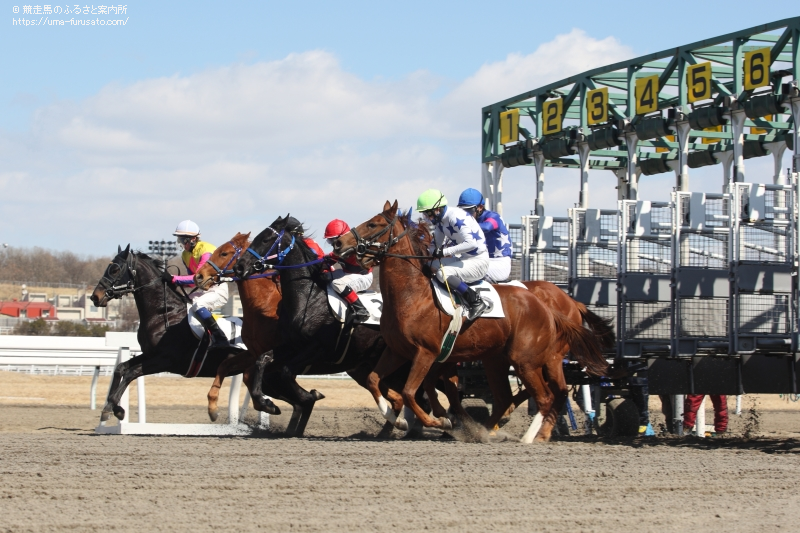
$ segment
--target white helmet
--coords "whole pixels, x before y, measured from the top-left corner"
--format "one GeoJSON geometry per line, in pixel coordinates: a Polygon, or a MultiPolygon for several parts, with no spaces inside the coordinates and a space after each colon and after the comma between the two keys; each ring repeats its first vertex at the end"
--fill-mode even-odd
{"type": "Polygon", "coordinates": [[[200,233],[200,229],[197,224],[190,220],[184,220],[178,224],[175,231],[172,235],[179,236],[198,236],[200,233]]]}

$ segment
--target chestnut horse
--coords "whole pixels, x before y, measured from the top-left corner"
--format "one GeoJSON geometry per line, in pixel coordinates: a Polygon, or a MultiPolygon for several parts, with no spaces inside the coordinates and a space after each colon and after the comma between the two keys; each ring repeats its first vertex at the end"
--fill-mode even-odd
{"type": "MultiPolygon", "coordinates": [[[[427,264],[429,253],[421,241],[419,232],[428,233],[425,228],[405,228],[397,214],[397,201],[392,205],[387,200],[383,211],[339,238],[334,244],[334,250],[340,256],[356,252],[361,266],[368,268],[377,263],[381,264],[380,286],[383,299],[381,331],[387,346],[376,368],[369,376],[368,384],[376,403],[381,401],[380,380],[408,358],[412,360],[411,372],[402,392],[403,402],[426,427],[451,428],[448,418],[433,419],[417,405],[414,396],[439,354],[442,338],[451,318],[438,308],[431,294],[430,280],[422,267],[427,264]]],[[[564,343],[568,344],[574,356],[594,375],[603,375],[608,369],[597,340],[590,331],[573,323],[558,311],[551,311],[530,291],[511,286],[497,285],[496,289],[506,314],[504,318],[478,319],[463,326],[450,357],[449,362],[481,360],[487,372],[494,397],[500,405],[511,405],[510,387],[500,385],[490,376],[497,376],[511,364],[525,387],[535,399],[540,411],[525,439],[549,440],[557,416],[553,409],[553,396],[544,378],[544,369],[561,365],[564,343]]]]}
{"type": "MultiPolygon", "coordinates": [[[[290,403],[294,409],[288,432],[301,435],[316,400],[324,398],[318,391],[305,392],[296,382],[296,374],[330,374],[344,371],[366,389],[366,378],[373,369],[385,347],[376,326],[360,325],[354,331],[350,347],[344,358],[334,357],[340,323],[334,321],[329,310],[325,291],[316,283],[307,286],[308,273],[324,282],[325,276],[319,276],[320,261],[312,260],[311,265],[295,267],[298,263],[306,263],[311,256],[301,259],[300,248],[309,251],[302,237],[303,230],[297,219],[283,218],[286,239],[297,240],[297,250],[291,244],[286,247],[285,261],[275,266],[286,270],[279,276],[273,276],[266,280],[248,272],[246,278],[237,281],[244,313],[243,339],[249,350],[255,353],[276,349],[275,365],[270,361],[266,368],[260,368],[253,387],[252,397],[266,399],[261,392],[290,403]],[[298,367],[293,361],[299,351],[310,350],[314,354],[298,367]],[[283,316],[283,327],[279,328],[279,309],[283,316]],[[336,330],[336,336],[329,336],[331,327],[336,330]],[[309,394],[313,397],[313,401],[306,400],[309,394]]],[[[243,250],[260,249],[261,241],[257,238],[253,248],[248,248],[247,236],[240,233],[216,250],[207,263],[196,272],[195,281],[198,287],[204,288],[237,271],[243,250]]],[[[389,376],[382,388],[388,396],[390,387],[400,389],[407,379],[409,368],[403,368],[389,376]]],[[[389,433],[394,425],[386,425],[382,434],[389,433]]],[[[265,230],[267,236],[276,237],[273,232],[265,230]]],[[[252,252],[244,257],[252,260],[252,252]]],[[[389,406],[381,406],[383,413],[389,406]]],[[[401,406],[394,409],[396,415],[401,406]]],[[[418,399],[422,402],[422,391],[418,399]]]]}
{"type": "MultiPolygon", "coordinates": [[[[268,354],[276,345],[279,339],[277,308],[281,299],[280,286],[274,271],[269,275],[246,281],[236,281],[239,294],[243,304],[242,339],[248,350],[224,361],[220,366],[208,395],[210,419],[216,421],[218,414],[218,402],[219,393],[224,377],[243,372],[243,377],[253,400],[253,405],[256,410],[279,414],[280,410],[265,398],[261,392],[261,383],[253,383],[254,374],[261,374],[253,371],[259,354],[268,354]]],[[[249,244],[249,234],[238,233],[231,240],[217,248],[206,263],[195,274],[195,285],[204,291],[212,285],[220,283],[222,277],[232,275],[232,267],[249,244]]]]}

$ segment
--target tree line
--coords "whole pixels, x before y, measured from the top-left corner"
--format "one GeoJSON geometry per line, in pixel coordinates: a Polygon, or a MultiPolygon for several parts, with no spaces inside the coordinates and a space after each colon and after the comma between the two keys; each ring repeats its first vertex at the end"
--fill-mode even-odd
{"type": "Polygon", "coordinates": [[[93,285],[98,282],[111,258],[79,255],[68,251],[57,252],[44,249],[39,247],[29,248],[8,247],[0,250],[0,279],[7,281],[51,283],[63,283],[93,285]]]}

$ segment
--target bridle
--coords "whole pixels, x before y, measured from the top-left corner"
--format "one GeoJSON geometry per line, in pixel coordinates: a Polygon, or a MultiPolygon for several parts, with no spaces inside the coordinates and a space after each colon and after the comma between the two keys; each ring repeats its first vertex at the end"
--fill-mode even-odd
{"type": "Polygon", "coordinates": [[[293,248],[295,244],[295,235],[290,233],[291,237],[291,241],[288,247],[283,250],[281,249],[282,243],[282,239],[286,230],[284,229],[279,232],[270,226],[266,227],[276,236],[275,240],[272,245],[263,256],[261,255],[251,247],[247,247],[246,251],[255,257],[256,261],[253,265],[253,271],[260,272],[281,265],[286,256],[293,248]],[[268,263],[269,260],[277,258],[277,262],[273,264],[268,263]],[[277,249],[277,253],[270,255],[270,253],[277,249]]]}
{"type": "Polygon", "coordinates": [[[379,264],[382,259],[386,257],[393,257],[409,259],[423,259],[432,260],[432,256],[423,256],[396,254],[390,254],[389,249],[395,245],[408,233],[410,228],[406,228],[394,238],[393,236],[394,226],[399,217],[396,215],[391,220],[383,213],[379,213],[389,225],[372,235],[364,237],[360,236],[355,228],[351,228],[350,232],[356,240],[355,254],[359,260],[365,257],[370,257],[375,259],[375,263],[379,264]],[[384,242],[375,241],[380,237],[389,232],[388,239],[384,242]]]}
{"type": "Polygon", "coordinates": [[[125,295],[130,294],[162,281],[157,277],[152,281],[144,285],[137,287],[135,286],[136,268],[136,256],[131,252],[129,252],[124,269],[114,262],[110,263],[99,282],[104,289],[106,297],[110,300],[120,298],[125,295]],[[113,279],[107,276],[113,265],[119,269],[117,274],[113,279]],[[126,283],[122,284],[120,282],[125,274],[129,274],[129,278],[126,283]]]}
{"type": "MultiPolygon", "coordinates": [[[[302,268],[324,262],[323,258],[316,259],[312,261],[294,265],[284,265],[282,264],[288,254],[294,248],[296,241],[295,234],[290,231],[291,242],[285,249],[281,249],[283,236],[285,235],[286,229],[278,231],[270,226],[266,227],[276,235],[275,241],[266,253],[262,256],[256,251],[249,246],[246,251],[255,257],[256,261],[252,266],[253,272],[263,272],[268,269],[278,270],[302,268]],[[267,263],[272,259],[278,259],[273,263],[267,263]],[[270,255],[269,254],[277,249],[277,253],[270,255]]],[[[246,279],[252,279],[258,276],[250,276],[246,279]]],[[[273,273],[268,275],[275,275],[273,273]]]]}

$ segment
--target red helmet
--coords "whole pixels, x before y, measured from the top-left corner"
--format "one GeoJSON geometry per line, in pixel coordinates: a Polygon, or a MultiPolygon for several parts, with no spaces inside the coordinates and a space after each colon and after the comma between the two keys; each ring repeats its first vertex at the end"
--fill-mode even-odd
{"type": "Polygon", "coordinates": [[[350,228],[347,223],[342,220],[338,219],[334,219],[326,226],[324,234],[325,239],[338,237],[350,231],[350,228]]]}

